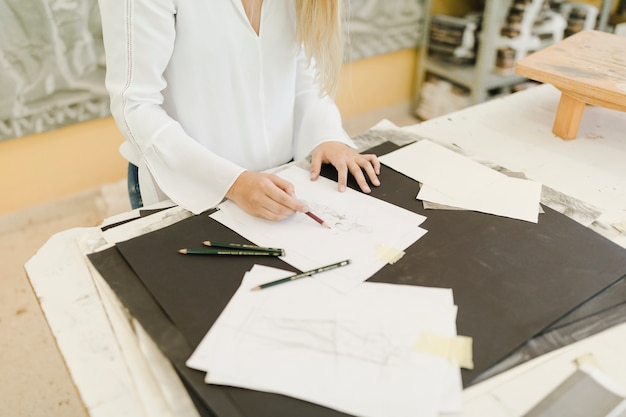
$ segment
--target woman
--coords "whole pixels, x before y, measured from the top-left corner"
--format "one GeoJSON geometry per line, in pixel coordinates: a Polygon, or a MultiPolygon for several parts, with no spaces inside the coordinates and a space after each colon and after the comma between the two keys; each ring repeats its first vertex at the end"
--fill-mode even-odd
{"type": "Polygon", "coordinates": [[[191,0],[99,0],[107,64],[106,85],[111,97],[111,111],[126,140],[121,147],[121,154],[138,168],[142,202],[149,204],[168,198],[196,214],[215,206],[226,196],[250,214],[270,220],[279,220],[308,208],[296,198],[293,185],[277,176],[261,172],[292,160],[311,156],[311,180],[318,178],[322,163],[331,163],[338,170],[338,190],[345,190],[348,172],[353,173],[363,192],[371,192],[366,179],[378,186],[379,163],[375,155],[358,155],[342,127],[340,115],[331,97],[341,63],[340,0],[191,0]]]}

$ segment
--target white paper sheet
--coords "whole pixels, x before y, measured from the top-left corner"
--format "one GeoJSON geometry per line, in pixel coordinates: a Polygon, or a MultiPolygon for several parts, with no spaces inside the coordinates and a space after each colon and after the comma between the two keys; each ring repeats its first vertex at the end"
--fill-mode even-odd
{"type": "Polygon", "coordinates": [[[541,194],[541,184],[533,181],[507,177],[503,177],[486,187],[475,191],[472,195],[461,197],[452,197],[442,193],[426,184],[422,186],[417,196],[421,200],[489,214],[499,215],[530,222],[537,223],[540,210],[539,202],[541,194]],[[516,198],[509,198],[511,190],[515,190],[516,198]]]}
{"type": "Polygon", "coordinates": [[[424,184],[417,197],[422,200],[445,205],[523,220],[536,223],[538,219],[541,193],[541,184],[533,181],[512,178],[489,168],[460,154],[428,140],[424,139],[380,157],[380,161],[391,168],[424,184]]]}
{"type": "Polygon", "coordinates": [[[460,154],[428,140],[421,140],[379,157],[380,162],[422,183],[427,184],[448,195],[460,197],[471,194],[480,189],[496,181],[501,174],[487,167],[460,154]]]}
{"type": "Polygon", "coordinates": [[[284,248],[286,253],[281,259],[302,271],[306,271],[348,259],[352,260],[350,265],[320,274],[315,277],[341,291],[346,291],[369,278],[386,264],[387,260],[377,257],[377,250],[382,245],[402,252],[427,232],[418,226],[424,221],[425,217],[351,189],[338,193],[336,183],[325,178],[311,181],[308,171],[294,166],[277,173],[294,184],[297,196],[307,204],[313,213],[325,220],[332,227],[328,230],[304,214],[298,213],[280,222],[265,221],[247,214],[231,201],[225,201],[211,217],[260,246],[284,248]]]}
{"type": "Polygon", "coordinates": [[[442,358],[418,352],[413,349],[422,332],[437,333],[447,337],[455,336],[456,308],[453,304],[451,290],[366,282],[347,294],[342,294],[315,280],[300,280],[259,291],[250,291],[251,287],[284,275],[284,271],[256,265],[244,278],[241,286],[187,363],[192,368],[207,371],[207,382],[285,394],[359,416],[437,416],[440,411],[457,412],[461,409],[461,382],[459,368],[442,358]]]}

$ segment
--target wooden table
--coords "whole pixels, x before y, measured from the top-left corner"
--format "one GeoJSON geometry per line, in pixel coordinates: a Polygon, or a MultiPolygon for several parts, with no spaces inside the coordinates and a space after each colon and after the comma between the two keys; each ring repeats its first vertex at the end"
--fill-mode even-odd
{"type": "Polygon", "coordinates": [[[595,30],[584,30],[522,59],[516,64],[515,73],[534,80],[551,84],[561,91],[561,95],[552,132],[563,139],[572,139],[576,138],[584,109],[587,104],[620,111],[626,111],[626,38],[595,30]]]}

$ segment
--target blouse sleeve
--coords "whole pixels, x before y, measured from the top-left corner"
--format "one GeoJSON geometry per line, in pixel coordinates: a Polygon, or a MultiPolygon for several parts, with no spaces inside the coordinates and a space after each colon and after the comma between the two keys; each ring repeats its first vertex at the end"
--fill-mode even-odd
{"type": "Polygon", "coordinates": [[[306,158],[319,144],[328,141],[337,141],[342,142],[354,148],[354,144],[343,128],[341,115],[333,99],[326,94],[320,95],[320,85],[315,75],[316,71],[314,61],[309,63],[303,51],[298,55],[294,120],[294,159],[306,158]]]}
{"type": "Polygon", "coordinates": [[[169,116],[162,106],[164,100],[162,91],[168,86],[163,75],[172,54],[176,36],[175,24],[177,0],[99,0],[107,65],[106,86],[111,98],[111,112],[128,143],[132,154],[131,159],[143,162],[162,191],[177,204],[197,214],[218,204],[222,199],[243,168],[213,153],[189,136],[178,122],[169,116]]]}

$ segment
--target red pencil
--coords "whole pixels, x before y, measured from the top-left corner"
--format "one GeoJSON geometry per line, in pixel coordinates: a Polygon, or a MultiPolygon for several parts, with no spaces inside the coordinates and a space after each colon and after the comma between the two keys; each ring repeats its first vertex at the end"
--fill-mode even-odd
{"type": "Polygon", "coordinates": [[[330,229],[330,226],[322,219],[311,212],[309,211],[308,211],[304,213],[317,222],[321,225],[325,227],[330,229]]]}

